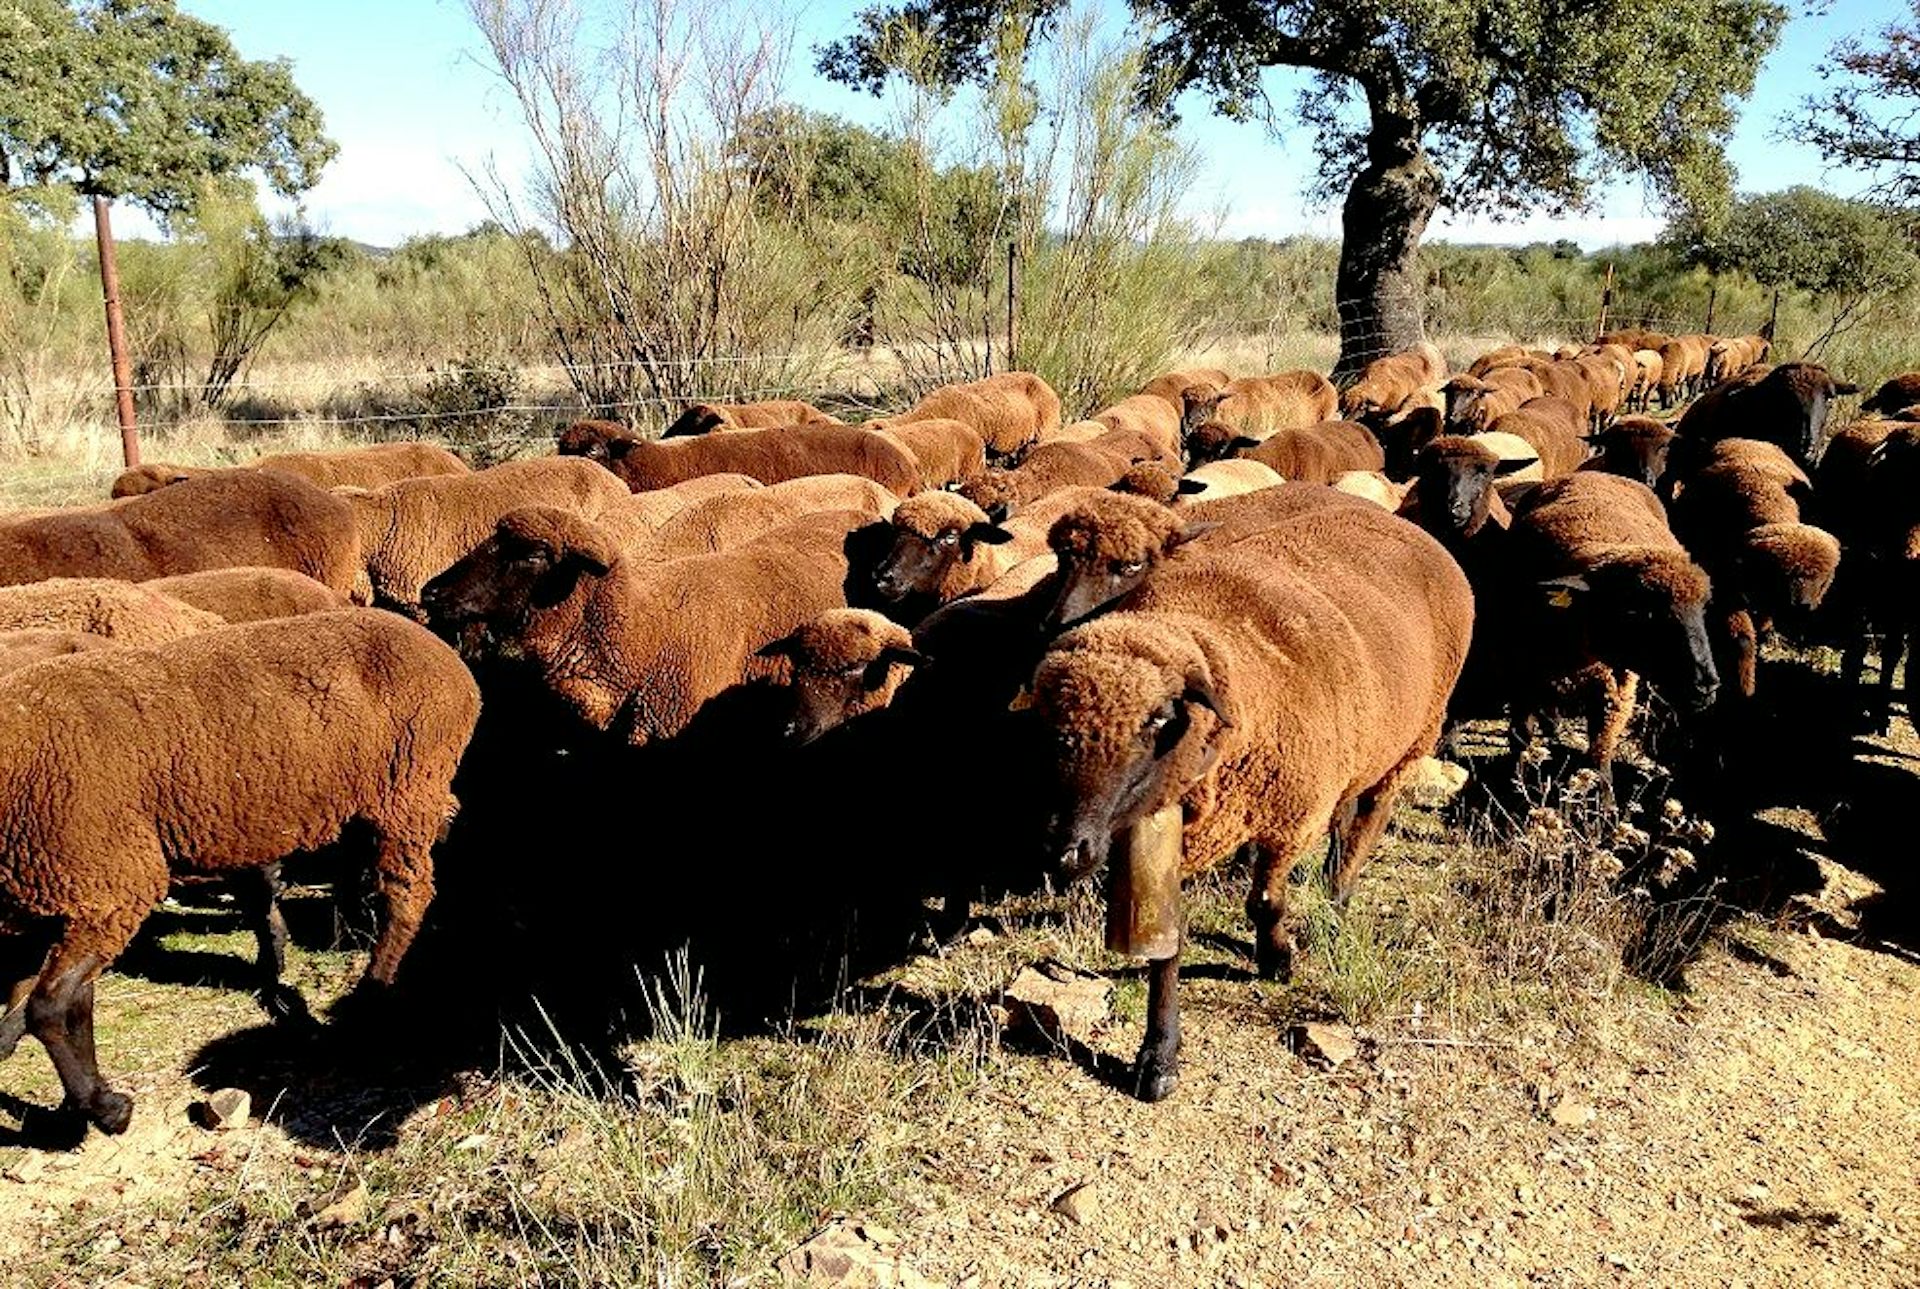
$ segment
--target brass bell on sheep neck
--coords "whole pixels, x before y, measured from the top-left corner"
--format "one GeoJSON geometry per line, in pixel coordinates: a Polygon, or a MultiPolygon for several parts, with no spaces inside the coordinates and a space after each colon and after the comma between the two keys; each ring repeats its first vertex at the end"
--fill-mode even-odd
{"type": "Polygon", "coordinates": [[[1114,952],[1155,961],[1177,956],[1181,941],[1180,871],[1181,867],[1183,815],[1178,802],[1150,815],[1116,837],[1110,851],[1108,896],[1107,947],[1114,952]]]}

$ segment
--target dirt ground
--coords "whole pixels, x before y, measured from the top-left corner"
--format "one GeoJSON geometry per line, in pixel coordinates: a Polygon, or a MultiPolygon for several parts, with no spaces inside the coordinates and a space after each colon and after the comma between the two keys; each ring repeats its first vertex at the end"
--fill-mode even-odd
{"type": "MultiPolygon", "coordinates": [[[[954,1095],[903,1100],[904,1117],[876,1117],[844,1145],[896,1152],[856,1215],[883,1223],[910,1282],[959,1286],[1389,1284],[1920,1285],[1920,938],[1913,933],[1914,853],[1901,826],[1920,779],[1920,742],[1903,722],[1893,738],[1865,740],[1832,730],[1796,741],[1796,757],[1772,753],[1749,815],[1724,822],[1718,850],[1732,858],[1724,921],[1675,988],[1626,980],[1596,997],[1581,1027],[1546,1014],[1470,1020],[1439,1007],[1392,1008],[1353,1029],[1355,1052],[1332,1066],[1295,1048],[1294,1025],[1329,1018],[1325,991],[1256,982],[1232,930],[1234,893],[1223,887],[1186,971],[1183,1083],[1169,1103],[1146,1107],[1117,1090],[1142,1029],[1138,974],[1116,966],[1113,1013],[1063,1048],[1009,1040],[954,1095]],[[1809,777],[1811,763],[1846,768],[1809,777]]],[[[66,1151],[23,1146],[22,1116],[57,1093],[33,1041],[0,1071],[0,1255],[15,1284],[223,1283],[223,1269],[260,1258],[262,1283],[424,1284],[480,1276],[511,1284],[609,1278],[443,1233],[434,1216],[494,1182],[539,1193],[533,1163],[487,1145],[506,1130],[518,1093],[393,1097],[377,1064],[331,1110],[343,1124],[387,1117],[388,1146],[326,1144],[259,1092],[249,1127],[215,1134],[188,1117],[210,1080],[195,1060],[210,1036],[259,1026],[257,1006],[210,964],[246,943],[229,932],[157,970],[154,955],[102,984],[102,1058],[140,1103],[131,1132],[66,1151]],[[380,1168],[380,1150],[431,1160],[431,1175],[380,1168]],[[171,1252],[214,1231],[225,1254],[171,1252]]],[[[1433,815],[1408,810],[1361,895],[1387,918],[1447,864],[1433,815]]],[[[1004,978],[1005,961],[1041,952],[1008,918],[949,957],[906,964],[894,981],[1004,978]]],[[[779,1283],[772,1261],[832,1214],[819,1210],[729,1254],[726,1283],[779,1283]]],[[[301,954],[300,984],[323,997],[353,978],[353,954],[301,954]]],[[[1782,693],[1803,712],[1832,698],[1826,680],[1782,693]]],[[[662,1269],[659,1284],[705,1281],[662,1269]]]]}

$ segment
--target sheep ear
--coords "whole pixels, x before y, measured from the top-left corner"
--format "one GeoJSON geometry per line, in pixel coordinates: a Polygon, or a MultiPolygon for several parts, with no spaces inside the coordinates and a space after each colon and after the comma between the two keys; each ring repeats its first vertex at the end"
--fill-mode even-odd
{"type": "Polygon", "coordinates": [[[974,523],[967,528],[963,535],[963,543],[969,545],[977,543],[992,545],[1001,545],[1014,540],[1014,535],[994,521],[986,523],[974,523]]]}
{"type": "Polygon", "coordinates": [[[781,658],[792,658],[798,646],[798,642],[791,634],[774,640],[762,646],[755,651],[755,656],[766,659],[781,658]]]}
{"type": "Polygon", "coordinates": [[[621,437],[604,440],[602,446],[608,459],[616,461],[623,459],[639,444],[640,440],[621,437]]]}
{"type": "Polygon", "coordinates": [[[1494,466],[1494,475],[1503,476],[1519,472],[1532,467],[1538,463],[1538,459],[1500,459],[1494,466]]]}
{"type": "Polygon", "coordinates": [[[596,536],[590,539],[576,539],[569,544],[562,557],[562,563],[570,565],[582,572],[595,577],[604,576],[618,557],[618,553],[607,543],[596,536]]]}
{"type": "Polygon", "coordinates": [[[1195,495],[1205,491],[1208,485],[1204,481],[1183,477],[1178,482],[1176,486],[1176,495],[1195,495]]]}
{"type": "Polygon", "coordinates": [[[1236,435],[1228,442],[1228,450],[1232,452],[1244,451],[1259,447],[1263,440],[1242,435],[1236,435]]]}
{"type": "Polygon", "coordinates": [[[1202,673],[1189,678],[1181,696],[1182,703],[1203,707],[1214,714],[1219,724],[1224,728],[1232,728],[1232,722],[1225,712],[1223,704],[1213,687],[1210,677],[1202,673]]]}
{"type": "Polygon", "coordinates": [[[984,508],[990,522],[997,526],[1005,523],[1012,513],[1012,501],[1002,500],[989,507],[984,508]]]}
{"type": "Polygon", "coordinates": [[[886,646],[875,660],[866,668],[863,680],[863,688],[869,692],[879,690],[886,682],[891,666],[896,664],[908,667],[916,667],[926,662],[926,657],[914,649],[897,646],[886,646]]]}
{"type": "Polygon", "coordinates": [[[1588,592],[1591,588],[1585,577],[1577,574],[1558,578],[1544,579],[1538,584],[1545,595],[1548,606],[1557,609],[1572,608],[1575,598],[1588,592]]]}
{"type": "Polygon", "coordinates": [[[1834,388],[1835,395],[1840,396],[1856,394],[1860,392],[1860,387],[1857,383],[1849,382],[1836,382],[1834,388]]]}
{"type": "Polygon", "coordinates": [[[1175,534],[1169,546],[1171,551],[1223,526],[1220,521],[1204,521],[1187,524],[1179,533],[1175,534]]]}

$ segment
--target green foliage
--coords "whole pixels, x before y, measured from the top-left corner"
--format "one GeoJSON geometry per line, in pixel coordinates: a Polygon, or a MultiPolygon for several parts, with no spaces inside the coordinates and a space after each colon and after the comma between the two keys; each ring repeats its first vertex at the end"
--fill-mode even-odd
{"type": "Polygon", "coordinates": [[[1912,283],[1918,269],[1910,231],[1886,210],[1802,185],[1779,192],[1746,197],[1737,203],[1726,220],[1708,232],[1690,224],[1675,229],[1671,237],[1693,257],[1719,272],[1737,268],[1750,274],[1763,285],[1791,287],[1818,294],[1847,294],[1901,289],[1912,283]]]}
{"type": "Polygon", "coordinates": [[[1920,200],[1920,47],[1920,0],[1911,0],[1914,22],[1891,22],[1875,33],[1877,44],[1851,38],[1836,44],[1822,70],[1823,77],[1838,80],[1829,90],[1805,98],[1792,130],[1802,142],[1817,150],[1828,163],[1871,178],[1876,194],[1909,206],[1920,200]]]}
{"type": "Polygon", "coordinates": [[[15,20],[0,45],[0,184],[69,184],[81,193],[130,200],[167,221],[193,210],[206,182],[258,171],[276,191],[291,195],[310,188],[336,148],[322,133],[319,109],[295,86],[286,61],[254,62],[241,58],[222,29],[178,11],[174,0],[16,0],[8,7],[15,20]]]}

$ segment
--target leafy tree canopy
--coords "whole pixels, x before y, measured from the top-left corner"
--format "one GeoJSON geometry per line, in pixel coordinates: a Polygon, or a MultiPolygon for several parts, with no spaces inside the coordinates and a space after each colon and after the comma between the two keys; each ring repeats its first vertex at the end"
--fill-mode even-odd
{"type": "Polygon", "coordinates": [[[1793,124],[1792,133],[1837,166],[1871,177],[1877,194],[1910,206],[1920,202],[1920,0],[1912,0],[1913,21],[1888,23],[1872,42],[1854,38],[1838,43],[1823,66],[1823,76],[1838,84],[1803,101],[1801,119],[1793,124]]]}
{"type": "MultiPolygon", "coordinates": [[[[1294,66],[1317,74],[1295,105],[1298,116],[1313,129],[1322,166],[1315,196],[1334,197],[1363,165],[1426,150],[1444,178],[1444,204],[1497,213],[1578,207],[1599,181],[1625,171],[1642,175],[1675,206],[1714,209],[1728,198],[1730,171],[1721,149],[1735,122],[1735,104],[1751,92],[1759,64],[1777,39],[1787,12],[1776,0],[1617,0],[1601,6],[1542,0],[1132,0],[1132,9],[1150,39],[1143,99],[1168,113],[1181,90],[1198,89],[1222,114],[1241,119],[1272,114],[1259,78],[1265,68],[1294,66]]],[[[981,79],[989,73],[999,26],[1010,16],[1030,18],[1043,33],[1056,23],[1068,0],[908,0],[863,11],[853,34],[820,50],[819,69],[834,80],[874,91],[912,55],[915,74],[941,84],[981,79]]]]}
{"type": "Polygon", "coordinates": [[[337,148],[324,136],[319,109],[296,86],[286,60],[254,62],[240,56],[222,29],[178,11],[174,0],[4,0],[0,13],[0,186],[65,184],[84,194],[132,201],[165,221],[194,211],[207,182],[257,171],[277,192],[292,195],[310,188],[337,148]]]}
{"type": "Polygon", "coordinates": [[[1691,259],[1718,271],[1745,271],[1765,286],[1794,288],[1821,295],[1844,296],[1900,289],[1911,284],[1920,270],[1909,229],[1902,220],[1883,207],[1838,197],[1805,185],[1778,192],[1742,197],[1723,221],[1709,230],[1688,222],[1669,231],[1668,240],[1682,247],[1691,259]]]}

